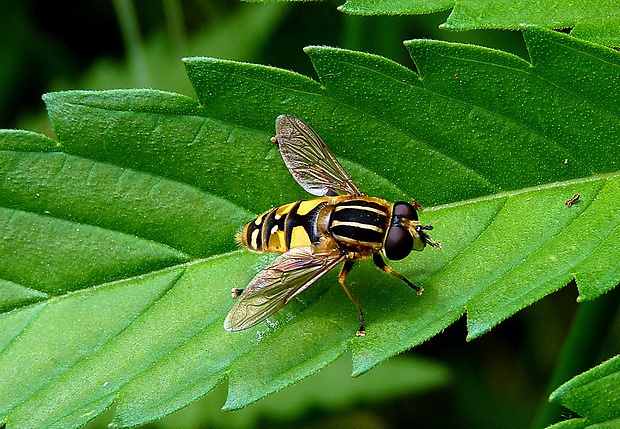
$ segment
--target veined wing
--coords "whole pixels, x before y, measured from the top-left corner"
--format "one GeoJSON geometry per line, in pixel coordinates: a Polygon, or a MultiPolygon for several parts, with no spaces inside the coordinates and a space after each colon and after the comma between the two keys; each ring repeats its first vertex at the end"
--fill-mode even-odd
{"type": "Polygon", "coordinates": [[[276,135],[274,139],[278,144],[281,155],[289,171],[298,183],[308,192],[317,196],[333,196],[343,194],[358,196],[363,195],[355,184],[316,132],[307,124],[298,118],[287,115],[280,115],[276,120],[276,135]]]}
{"type": "Polygon", "coordinates": [[[242,293],[229,313],[224,323],[225,330],[238,331],[246,329],[257,324],[277,311],[346,258],[340,249],[325,251],[316,250],[311,246],[293,248],[281,255],[254,277],[242,293]]]}

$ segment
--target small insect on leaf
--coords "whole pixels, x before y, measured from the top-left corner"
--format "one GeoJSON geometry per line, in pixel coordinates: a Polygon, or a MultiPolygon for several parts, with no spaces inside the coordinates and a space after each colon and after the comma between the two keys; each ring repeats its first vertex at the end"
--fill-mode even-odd
{"type": "Polygon", "coordinates": [[[566,205],[570,207],[571,206],[575,203],[580,200],[580,194],[578,193],[571,198],[565,202],[566,205]]]}
{"type": "Polygon", "coordinates": [[[417,209],[417,210],[421,211],[423,210],[423,206],[418,202],[414,199],[411,200],[411,205],[417,209]]]}

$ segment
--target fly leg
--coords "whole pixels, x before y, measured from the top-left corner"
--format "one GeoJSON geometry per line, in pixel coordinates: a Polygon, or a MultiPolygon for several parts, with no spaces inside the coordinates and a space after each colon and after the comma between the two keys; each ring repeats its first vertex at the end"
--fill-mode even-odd
{"type": "Polygon", "coordinates": [[[415,290],[418,295],[421,295],[424,289],[415,285],[409,280],[404,276],[399,273],[395,272],[390,266],[385,263],[382,257],[379,253],[373,253],[373,260],[376,266],[382,270],[402,280],[414,290],[415,290]]]}
{"type": "Polygon", "coordinates": [[[358,312],[360,324],[360,329],[356,332],[356,336],[366,336],[365,327],[365,322],[362,310],[359,301],[351,293],[346,286],[344,282],[348,274],[353,267],[355,262],[354,260],[346,260],[342,269],[338,276],[338,280],[345,292],[352,302],[356,305],[358,312]]]}

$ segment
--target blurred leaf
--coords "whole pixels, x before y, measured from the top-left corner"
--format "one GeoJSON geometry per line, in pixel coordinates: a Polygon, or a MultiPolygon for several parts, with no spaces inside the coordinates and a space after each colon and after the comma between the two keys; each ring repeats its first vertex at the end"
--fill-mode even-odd
{"type": "Polygon", "coordinates": [[[620,356],[616,356],[596,367],[577,376],[565,383],[552,393],[550,400],[556,402],[577,413],[584,418],[568,420],[551,426],[551,428],[608,428],[617,427],[620,423],[620,398],[617,394],[620,390],[620,356]]]}
{"type": "Polygon", "coordinates": [[[274,394],[241,410],[221,414],[220,408],[226,397],[226,385],[219,386],[209,395],[169,418],[152,423],[155,428],[176,428],[181,420],[185,429],[200,428],[206,426],[224,428],[245,428],[258,427],[263,421],[290,422],[302,418],[309,413],[341,411],[364,408],[364,405],[393,400],[405,396],[445,386],[449,379],[449,374],[446,368],[436,363],[409,356],[400,356],[378,365],[374,370],[361,377],[353,378],[349,376],[350,362],[350,354],[346,353],[321,371],[285,390],[274,394]]]}
{"type": "Polygon", "coordinates": [[[211,25],[202,27],[201,31],[193,32],[185,44],[181,45],[174,44],[170,34],[162,32],[155,33],[152,37],[145,41],[142,47],[150,80],[146,82],[136,82],[128,61],[119,62],[108,58],[102,58],[96,62],[81,81],[79,88],[100,89],[139,86],[148,86],[187,94],[191,94],[191,87],[186,78],[180,58],[192,55],[203,55],[247,61],[255,61],[267,40],[277,28],[277,24],[285,15],[287,8],[285,4],[240,4],[235,12],[214,18],[211,25]]]}
{"type": "Polygon", "coordinates": [[[618,118],[618,94],[606,88],[619,78],[620,53],[534,27],[525,31],[532,64],[502,52],[477,47],[423,40],[406,43],[421,75],[380,57],[344,50],[314,47],[307,49],[322,83],[281,69],[206,58],[189,58],[185,63],[201,104],[184,96],[149,90],[54,93],[44,97],[60,143],[30,133],[6,131],[0,135],[1,279],[0,287],[12,294],[0,319],[0,417],[16,427],[76,427],[116,403],[115,425],[126,427],[152,421],[196,400],[228,377],[229,393],[225,409],[238,409],[320,370],[352,347],[355,375],[437,334],[467,312],[470,339],[482,334],[510,315],[577,278],[581,299],[593,299],[619,283],[620,188],[618,118]],[[444,251],[431,249],[395,264],[396,269],[427,290],[422,297],[365,263],[350,275],[350,282],[367,315],[368,336],[355,339],[356,311],[330,275],[266,323],[238,334],[224,331],[221,323],[231,306],[230,287],[243,287],[271,258],[235,249],[234,233],[257,212],[307,196],[289,175],[270,139],[275,116],[282,113],[296,114],[312,124],[365,192],[392,200],[414,198],[431,208],[422,213],[422,221],[436,226],[433,236],[444,244],[444,251]],[[563,202],[579,191],[582,199],[570,208],[563,202]]]}

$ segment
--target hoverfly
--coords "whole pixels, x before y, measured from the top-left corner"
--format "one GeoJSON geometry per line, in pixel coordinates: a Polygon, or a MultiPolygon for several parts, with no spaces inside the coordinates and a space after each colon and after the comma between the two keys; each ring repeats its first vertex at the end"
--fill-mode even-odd
{"type": "Polygon", "coordinates": [[[270,209],[246,225],[236,238],[240,244],[255,252],[274,252],[283,253],[253,278],[245,289],[232,288],[233,297],[238,299],[225,320],[224,327],[230,331],[240,331],[257,324],[276,312],[337,265],[344,263],[337,280],[357,308],[360,325],[357,336],[365,336],[365,320],[360,304],[345,285],[345,279],[357,260],[371,257],[378,268],[402,280],[420,295],[424,291],[385,263],[381,253],[391,260],[402,260],[413,250],[422,251],[426,245],[441,247],[425,233],[433,227],[419,224],[416,208],[420,204],[402,202],[390,203],[382,199],[364,196],[318,135],[308,124],[293,116],[281,115],[276,120],[276,136],[270,140],[278,144],[281,155],[290,173],[304,189],[319,198],[295,202],[270,209]]]}

